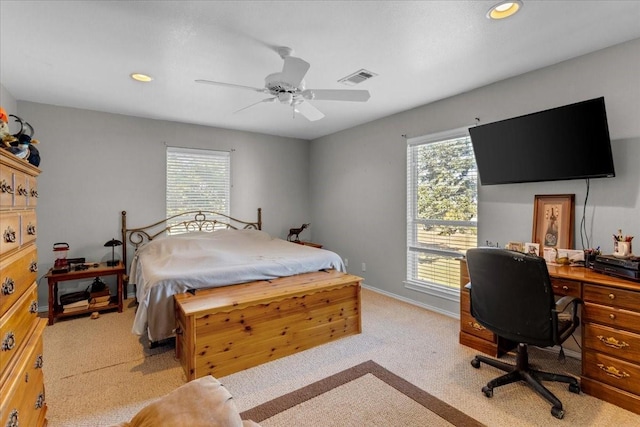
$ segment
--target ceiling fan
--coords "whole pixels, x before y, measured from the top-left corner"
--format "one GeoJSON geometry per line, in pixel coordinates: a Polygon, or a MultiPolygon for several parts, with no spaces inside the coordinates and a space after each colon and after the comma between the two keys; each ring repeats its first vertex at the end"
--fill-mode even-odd
{"type": "Polygon", "coordinates": [[[299,58],[291,56],[293,52],[291,48],[285,47],[280,47],[276,50],[284,61],[283,70],[266,76],[264,89],[228,83],[199,79],[194,82],[206,84],[238,88],[271,95],[269,97],[236,111],[236,113],[261,103],[271,103],[278,102],[291,106],[295,112],[299,113],[310,121],[320,120],[324,117],[323,113],[307,101],[312,100],[347,101],[364,102],[371,98],[368,90],[343,90],[321,89],[306,89],[303,78],[310,67],[309,63],[299,58]]]}

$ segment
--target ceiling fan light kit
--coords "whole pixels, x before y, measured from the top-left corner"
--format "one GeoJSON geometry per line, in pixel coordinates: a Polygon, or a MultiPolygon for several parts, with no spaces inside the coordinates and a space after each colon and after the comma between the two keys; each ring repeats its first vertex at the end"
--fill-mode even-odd
{"type": "Polygon", "coordinates": [[[259,101],[236,111],[236,113],[261,103],[279,102],[293,107],[294,113],[298,113],[310,121],[315,121],[323,118],[324,114],[307,101],[312,100],[341,101],[364,102],[371,97],[367,90],[306,89],[304,78],[310,67],[309,63],[300,58],[291,56],[293,49],[286,47],[279,47],[276,51],[284,61],[282,71],[270,74],[265,79],[265,88],[259,88],[215,81],[198,79],[194,81],[199,83],[236,88],[269,94],[271,97],[259,101]]]}

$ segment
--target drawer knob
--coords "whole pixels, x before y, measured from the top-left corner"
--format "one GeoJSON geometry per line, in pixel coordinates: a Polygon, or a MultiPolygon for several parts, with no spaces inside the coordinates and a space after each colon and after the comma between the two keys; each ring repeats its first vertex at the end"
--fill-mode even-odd
{"type": "Polygon", "coordinates": [[[609,314],[609,318],[612,320],[615,320],[616,319],[616,315],[614,314],[609,314]]]}
{"type": "Polygon", "coordinates": [[[601,335],[597,336],[597,337],[605,346],[616,349],[622,349],[626,347],[629,347],[629,344],[623,341],[619,341],[613,337],[605,337],[601,335]]]}
{"type": "Polygon", "coordinates": [[[622,379],[630,377],[630,374],[627,373],[623,371],[620,371],[616,368],[612,366],[604,366],[606,365],[599,363],[601,364],[597,364],[598,368],[599,368],[609,376],[618,379],[622,379]]]}
{"type": "Polygon", "coordinates": [[[30,264],[29,269],[30,272],[37,272],[38,270],[38,266],[36,261],[32,261],[30,264]]]}
{"type": "Polygon", "coordinates": [[[562,289],[565,291],[568,291],[569,290],[568,286],[564,285],[563,287],[562,285],[562,289]]]}
{"type": "Polygon", "coordinates": [[[13,349],[15,347],[16,341],[14,332],[10,331],[5,335],[5,337],[2,342],[2,351],[9,351],[13,349]]]}
{"type": "Polygon", "coordinates": [[[18,195],[23,196],[27,196],[29,191],[20,185],[18,185],[18,195]]]}
{"type": "Polygon", "coordinates": [[[486,329],[486,328],[481,325],[480,324],[476,322],[470,322],[472,321],[468,322],[468,325],[472,328],[478,331],[482,331],[486,329]]]}
{"type": "Polygon", "coordinates": [[[2,295],[8,296],[9,295],[13,294],[15,291],[15,282],[10,277],[6,277],[2,285],[2,295]]]}
{"type": "Polygon", "coordinates": [[[17,409],[13,409],[10,414],[7,420],[6,427],[18,427],[19,425],[19,414],[17,409]]]}
{"type": "Polygon", "coordinates": [[[613,300],[615,299],[615,295],[611,293],[608,295],[609,299],[613,300]]]}
{"type": "Polygon", "coordinates": [[[7,183],[5,179],[3,179],[0,183],[0,191],[3,193],[7,193],[12,194],[15,192],[14,191],[11,185],[7,183]]]}
{"type": "Polygon", "coordinates": [[[27,234],[32,236],[36,235],[36,226],[30,223],[27,226],[27,234]]]}
{"type": "Polygon", "coordinates": [[[16,241],[16,232],[9,225],[4,232],[3,235],[4,241],[7,243],[15,243],[16,241]]]}
{"type": "Polygon", "coordinates": [[[35,198],[39,197],[38,196],[38,194],[37,189],[31,189],[31,196],[35,198]]]}
{"type": "Polygon", "coordinates": [[[41,354],[37,355],[37,356],[35,360],[34,367],[34,368],[39,369],[41,369],[43,366],[43,356],[44,355],[41,354]]]}
{"type": "Polygon", "coordinates": [[[28,383],[29,381],[29,374],[27,371],[25,374],[25,383],[28,383]]]}
{"type": "Polygon", "coordinates": [[[45,402],[44,393],[40,392],[38,396],[35,403],[35,409],[39,409],[43,407],[45,402]]]}
{"type": "Polygon", "coordinates": [[[38,302],[36,301],[32,301],[29,308],[29,312],[33,314],[38,312],[38,302]]]}

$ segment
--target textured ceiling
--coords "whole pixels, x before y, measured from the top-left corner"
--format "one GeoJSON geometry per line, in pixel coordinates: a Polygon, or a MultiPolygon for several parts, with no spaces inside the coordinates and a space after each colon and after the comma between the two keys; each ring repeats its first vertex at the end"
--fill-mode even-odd
{"type": "Polygon", "coordinates": [[[525,1],[522,10],[511,19],[497,22],[484,18],[494,1],[82,1],[0,1],[0,82],[15,99],[56,105],[308,139],[313,139],[626,41],[640,37],[640,1],[525,1]],[[366,89],[372,94],[368,102],[311,101],[326,117],[312,123],[280,103],[264,103],[233,113],[266,97],[262,94],[241,89],[196,84],[198,78],[262,88],[266,75],[282,70],[282,60],[274,49],[279,46],[292,47],[295,55],[312,64],[305,78],[308,89],[366,89]],[[341,85],[337,80],[363,68],[379,75],[355,87],[341,85]],[[152,83],[142,84],[129,79],[130,72],[145,72],[155,77],[152,83]]]}

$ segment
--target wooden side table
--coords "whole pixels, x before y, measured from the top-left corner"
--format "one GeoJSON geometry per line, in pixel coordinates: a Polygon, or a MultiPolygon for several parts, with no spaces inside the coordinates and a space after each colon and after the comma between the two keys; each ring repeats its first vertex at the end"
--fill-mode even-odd
{"type": "Polygon", "coordinates": [[[85,270],[54,274],[51,269],[45,276],[48,281],[48,288],[49,292],[48,301],[48,325],[53,325],[55,317],[65,317],[117,308],[120,314],[123,309],[123,277],[125,273],[125,267],[121,261],[115,267],[107,266],[106,263],[100,263],[97,267],[91,266],[85,270]],[[105,306],[97,307],[66,313],[63,312],[62,307],[58,303],[58,283],[68,281],[105,276],[116,275],[117,281],[116,300],[111,302],[105,306]]]}

